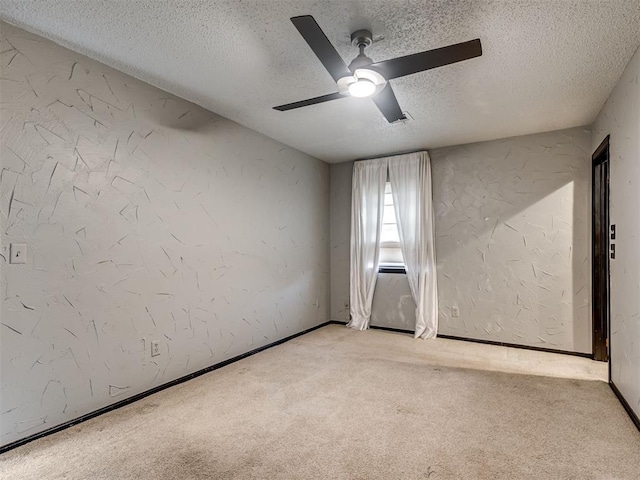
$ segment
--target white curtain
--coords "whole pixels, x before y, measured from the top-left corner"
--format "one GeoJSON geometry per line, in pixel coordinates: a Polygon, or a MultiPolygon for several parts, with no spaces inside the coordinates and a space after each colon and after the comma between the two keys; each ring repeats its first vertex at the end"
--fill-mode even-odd
{"type": "Polygon", "coordinates": [[[432,190],[430,160],[428,152],[418,152],[389,158],[389,174],[401,246],[410,287],[416,306],[416,315],[415,338],[435,338],[437,334],[438,318],[437,283],[435,260],[435,242],[432,199],[432,190]]]}
{"type": "Polygon", "coordinates": [[[353,170],[352,192],[351,227],[350,291],[350,308],[351,320],[347,326],[359,330],[364,330],[369,327],[374,291],[378,273],[380,241],[384,203],[384,193],[387,174],[388,159],[379,159],[355,162],[353,170]]]}

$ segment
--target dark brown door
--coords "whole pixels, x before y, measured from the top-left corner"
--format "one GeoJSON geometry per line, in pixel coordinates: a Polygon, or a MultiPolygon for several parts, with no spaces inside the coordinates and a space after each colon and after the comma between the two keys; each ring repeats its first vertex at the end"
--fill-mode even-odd
{"type": "Polygon", "coordinates": [[[614,256],[615,248],[614,242],[609,241],[610,235],[615,240],[615,227],[610,230],[609,217],[609,139],[608,135],[593,155],[592,186],[592,199],[593,203],[592,216],[592,247],[593,251],[592,266],[593,270],[592,274],[593,340],[593,359],[600,361],[607,361],[609,357],[608,350],[609,314],[609,295],[610,291],[609,276],[609,255],[614,256]]]}

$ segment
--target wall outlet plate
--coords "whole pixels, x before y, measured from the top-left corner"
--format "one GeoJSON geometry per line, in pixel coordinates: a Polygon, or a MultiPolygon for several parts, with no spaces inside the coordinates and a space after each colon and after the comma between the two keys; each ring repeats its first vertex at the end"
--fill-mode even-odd
{"type": "Polygon", "coordinates": [[[459,308],[456,306],[452,306],[451,309],[451,313],[452,317],[459,317],[459,308]]]}
{"type": "Polygon", "coordinates": [[[27,248],[27,244],[19,244],[12,243],[10,246],[10,251],[9,264],[26,264],[27,248]]]}
{"type": "Polygon", "coordinates": [[[158,341],[151,341],[151,355],[152,357],[160,355],[160,342],[158,341]]]}

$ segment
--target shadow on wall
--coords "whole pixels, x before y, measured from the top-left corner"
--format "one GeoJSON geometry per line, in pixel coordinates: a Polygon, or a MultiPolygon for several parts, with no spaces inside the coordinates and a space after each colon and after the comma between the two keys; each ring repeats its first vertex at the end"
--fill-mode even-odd
{"type": "Polygon", "coordinates": [[[433,175],[440,311],[441,319],[439,333],[573,351],[591,352],[590,313],[590,130],[583,128],[567,130],[435,150],[431,152],[433,175]],[[452,317],[452,307],[459,307],[460,317],[452,317]]]}
{"type": "MultiPolygon", "coordinates": [[[[88,107],[99,119],[104,113],[121,122],[147,122],[152,125],[166,127],[177,130],[197,132],[205,128],[210,124],[225,119],[205,109],[154,87],[138,82],[121,82],[121,73],[108,67],[101,65],[97,68],[92,60],[76,55],[77,60],[71,64],[68,72],[60,72],[59,76],[53,77],[54,89],[58,84],[61,88],[70,81],[77,87],[74,92],[69,91],[69,95],[59,98],[60,106],[69,107],[88,107]]],[[[22,42],[39,43],[32,39],[22,38],[22,42]]]]}

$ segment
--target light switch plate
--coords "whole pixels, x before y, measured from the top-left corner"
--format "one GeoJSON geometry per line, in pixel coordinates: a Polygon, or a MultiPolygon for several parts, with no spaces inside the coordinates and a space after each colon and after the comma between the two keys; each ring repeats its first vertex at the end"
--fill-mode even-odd
{"type": "Polygon", "coordinates": [[[26,264],[27,248],[27,244],[16,244],[12,243],[10,246],[10,253],[9,264],[26,264]]]}

